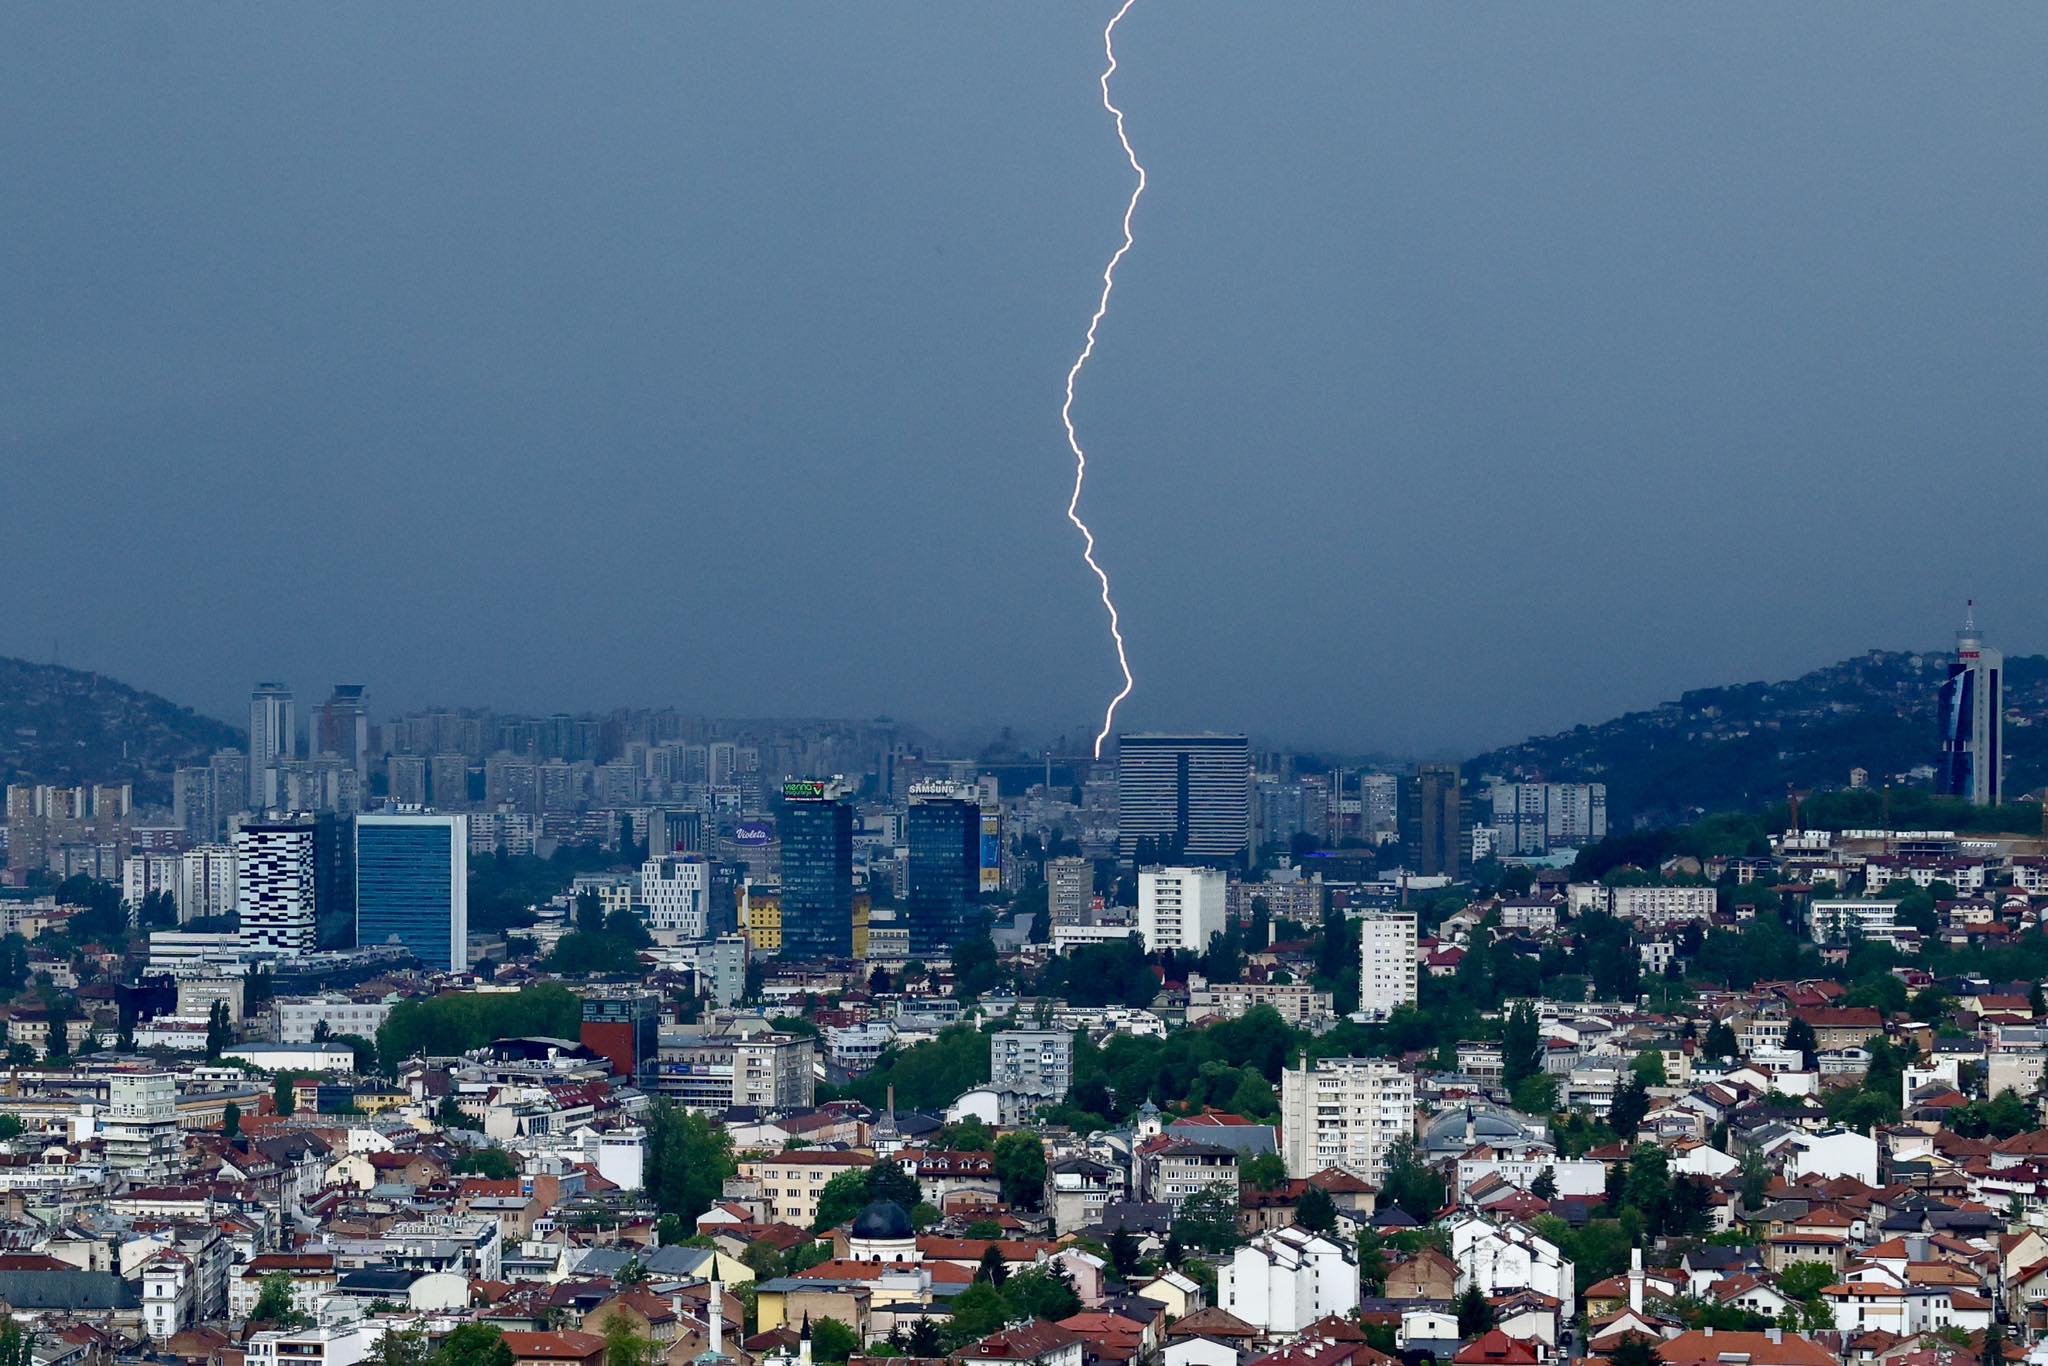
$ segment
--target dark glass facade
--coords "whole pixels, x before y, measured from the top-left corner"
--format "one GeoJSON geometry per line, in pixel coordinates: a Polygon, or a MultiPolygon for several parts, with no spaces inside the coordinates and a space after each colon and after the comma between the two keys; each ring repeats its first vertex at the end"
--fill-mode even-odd
{"type": "Polygon", "coordinates": [[[852,956],[852,809],[847,803],[830,797],[787,800],[780,822],[782,893],[782,957],[803,961],[852,956]]]}
{"type": "Polygon", "coordinates": [[[911,953],[920,957],[943,956],[972,927],[979,898],[981,854],[980,847],[981,812],[978,803],[953,798],[913,799],[907,810],[908,863],[906,908],[911,953]]]}
{"type": "Polygon", "coordinates": [[[430,970],[449,971],[466,967],[466,905],[458,906],[456,824],[438,819],[384,821],[366,818],[356,822],[356,916],[358,944],[373,947],[395,941],[409,950],[430,970]]]}

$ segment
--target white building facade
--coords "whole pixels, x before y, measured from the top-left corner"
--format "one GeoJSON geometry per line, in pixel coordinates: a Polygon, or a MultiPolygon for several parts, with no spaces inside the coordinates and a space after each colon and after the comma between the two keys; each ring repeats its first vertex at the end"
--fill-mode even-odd
{"type": "Polygon", "coordinates": [[[1199,953],[1206,951],[1212,936],[1223,933],[1226,927],[1227,875],[1220,870],[1188,867],[1150,868],[1140,872],[1138,927],[1148,953],[1171,951],[1199,953]]]}
{"type": "Polygon", "coordinates": [[[1392,1061],[1358,1058],[1327,1058],[1283,1071],[1281,1097],[1282,1155],[1290,1178],[1302,1179],[1333,1166],[1344,1166],[1376,1184],[1384,1179],[1387,1153],[1397,1138],[1413,1135],[1415,1119],[1415,1079],[1392,1061]]]}
{"type": "Polygon", "coordinates": [[[1408,912],[1368,914],[1362,921],[1360,1015],[1371,1020],[1385,1020],[1402,1005],[1414,1006],[1418,999],[1418,917],[1408,912]]]}

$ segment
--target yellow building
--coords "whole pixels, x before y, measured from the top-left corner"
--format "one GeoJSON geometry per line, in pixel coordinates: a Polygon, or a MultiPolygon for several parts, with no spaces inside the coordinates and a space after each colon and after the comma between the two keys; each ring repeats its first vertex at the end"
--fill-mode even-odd
{"type": "Polygon", "coordinates": [[[869,929],[872,900],[871,894],[863,892],[855,895],[852,910],[852,952],[855,960],[866,960],[869,955],[869,929]]]}
{"type": "Polygon", "coordinates": [[[750,950],[755,953],[778,954],[782,946],[782,922],[779,890],[761,890],[749,888],[743,895],[742,921],[750,950]]]}

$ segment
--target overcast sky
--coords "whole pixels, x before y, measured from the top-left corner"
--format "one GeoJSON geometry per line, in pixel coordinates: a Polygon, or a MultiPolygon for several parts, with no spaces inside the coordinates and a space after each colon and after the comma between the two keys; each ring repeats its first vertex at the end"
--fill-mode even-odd
{"type": "MultiPolygon", "coordinates": [[[[381,710],[434,701],[552,709],[664,702],[717,714],[873,714],[1083,731],[1117,681],[1100,611],[1063,512],[1070,471],[1057,404],[1130,183],[1094,86],[1108,4],[10,6],[0,21],[0,651],[94,668],[232,716],[255,678],[367,682],[381,710]]],[[[1994,644],[2042,650],[2048,234],[2048,8],[2033,5],[1229,4],[1140,0],[1119,33],[1119,98],[1153,182],[1076,415],[1095,462],[1085,505],[1118,588],[1139,682],[1126,719],[1388,750],[1468,749],[1653,703],[1692,686],[1793,673],[1869,647],[1942,647],[1973,592],[1994,644]]]]}

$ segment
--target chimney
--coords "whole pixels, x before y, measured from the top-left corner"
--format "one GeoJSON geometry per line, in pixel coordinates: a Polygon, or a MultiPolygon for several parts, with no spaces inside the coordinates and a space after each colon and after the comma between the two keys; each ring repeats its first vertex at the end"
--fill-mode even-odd
{"type": "Polygon", "coordinates": [[[1706,1337],[1713,1338],[1715,1329],[1711,1326],[1706,1326],[1703,1331],[1706,1337]]]}
{"type": "Polygon", "coordinates": [[[1782,1344],[1783,1340],[1783,1329],[1774,1327],[1768,1330],[1770,1341],[1774,1344],[1782,1344]]]}
{"type": "Polygon", "coordinates": [[[1631,1249],[1631,1262],[1628,1277],[1629,1306],[1632,1312],[1642,1314],[1644,1306],[1644,1276],[1641,1247],[1636,1247],[1631,1249]]]}
{"type": "Polygon", "coordinates": [[[721,1283],[715,1278],[710,1282],[709,1313],[710,1353],[715,1356],[722,1356],[722,1340],[723,1318],[722,1307],[723,1295],[721,1283]]]}

